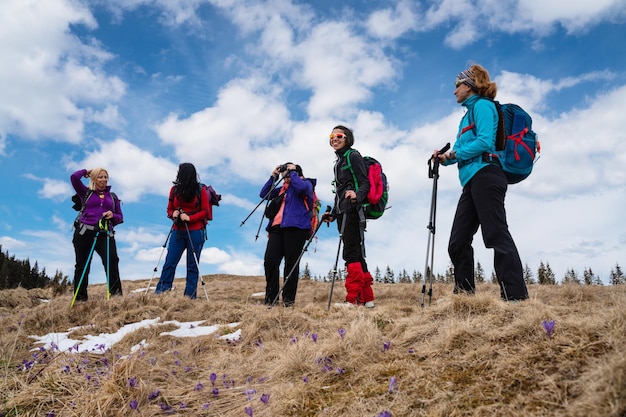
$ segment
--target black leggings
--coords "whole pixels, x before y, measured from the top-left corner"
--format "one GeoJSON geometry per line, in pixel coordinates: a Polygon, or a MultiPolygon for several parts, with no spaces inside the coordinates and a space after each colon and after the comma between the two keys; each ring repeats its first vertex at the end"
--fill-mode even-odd
{"type": "Polygon", "coordinates": [[[117,252],[115,240],[113,236],[108,237],[108,267],[107,264],[107,233],[103,231],[96,236],[97,231],[93,230],[85,230],[83,235],[79,234],[80,230],[76,229],[74,233],[73,240],[76,258],[74,278],[74,291],[75,293],[80,280],[80,287],[77,294],[76,299],[80,301],[85,301],[88,297],[87,290],[88,280],[92,258],[88,259],[96,238],[94,252],[100,256],[106,273],[108,273],[110,295],[122,295],[122,291],[119,270],[119,260],[117,252]]]}
{"type": "Polygon", "coordinates": [[[283,256],[285,260],[283,275],[285,282],[282,295],[283,303],[286,305],[294,304],[297,290],[299,273],[299,262],[296,264],[306,241],[309,236],[309,230],[292,227],[280,228],[282,227],[274,227],[269,230],[269,236],[264,259],[264,265],[266,280],[266,290],[265,303],[269,305],[273,303],[280,290],[279,282],[280,272],[280,264],[283,256]],[[287,275],[294,268],[293,273],[288,278],[287,275]]]}
{"type": "Polygon", "coordinates": [[[455,292],[468,292],[473,293],[475,289],[474,272],[474,253],[472,245],[473,238],[480,225],[485,246],[494,249],[494,267],[501,289],[501,297],[505,300],[517,300],[529,298],[523,276],[522,265],[516,246],[508,229],[504,202],[507,189],[507,179],[499,166],[489,165],[480,170],[464,187],[457,206],[448,247],[448,251],[454,267],[455,279],[455,292]]]}

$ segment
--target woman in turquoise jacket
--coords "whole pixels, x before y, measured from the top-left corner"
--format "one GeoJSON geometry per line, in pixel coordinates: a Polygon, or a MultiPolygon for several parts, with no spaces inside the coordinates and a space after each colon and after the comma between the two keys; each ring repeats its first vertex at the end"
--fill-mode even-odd
{"type": "MultiPolygon", "coordinates": [[[[456,79],[454,93],[457,99],[467,110],[460,123],[456,141],[452,149],[438,156],[443,165],[458,164],[459,177],[463,190],[457,206],[448,247],[455,274],[455,293],[475,293],[473,237],[480,226],[486,248],[494,248],[494,268],[500,286],[502,299],[506,301],[523,300],[529,297],[523,277],[522,266],[518,251],[508,229],[504,204],[508,183],[495,154],[498,114],[493,101],[497,92],[496,83],[491,81],[488,73],[481,65],[475,65],[459,73],[456,79]]],[[[438,151],[433,156],[437,157],[438,151]]]]}

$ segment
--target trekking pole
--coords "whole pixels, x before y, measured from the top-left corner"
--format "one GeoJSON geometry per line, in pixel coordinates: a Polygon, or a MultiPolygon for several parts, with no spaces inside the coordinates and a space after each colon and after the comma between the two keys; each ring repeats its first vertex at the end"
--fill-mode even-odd
{"type": "Polygon", "coordinates": [[[106,271],[107,293],[107,300],[111,299],[110,298],[110,261],[110,235],[108,230],[109,222],[107,218],[104,222],[104,230],[106,234],[106,271]]]}
{"type": "MultiPolygon", "coordinates": [[[[430,283],[428,291],[429,301],[429,305],[430,307],[432,296],[433,274],[435,235],[435,226],[437,194],[437,182],[439,175],[439,159],[431,157],[428,161],[429,169],[428,173],[429,177],[433,179],[433,188],[432,192],[430,214],[429,223],[427,227],[429,231],[427,244],[425,270],[424,275],[424,282],[422,288],[421,308],[425,307],[424,306],[426,291],[426,281],[428,277],[430,283]],[[429,266],[429,254],[430,256],[430,269],[429,266]]],[[[440,155],[446,152],[450,147],[450,143],[447,143],[443,148],[438,151],[437,155],[440,155]]]]}
{"type": "Polygon", "coordinates": [[[158,269],[158,265],[159,265],[166,247],[169,239],[173,230],[174,224],[172,221],[172,225],[167,236],[165,241],[162,246],[163,248],[160,255],[157,263],[153,271],[153,275],[150,280],[146,289],[145,294],[146,296],[148,292],[152,281],[155,277],[158,269]]]}
{"type": "Polygon", "coordinates": [[[265,200],[267,200],[272,191],[277,188],[278,185],[282,182],[283,178],[281,175],[280,177],[272,186],[268,192],[242,222],[241,221],[240,227],[244,225],[245,223],[265,200]]]}
{"type": "Polygon", "coordinates": [[[327,311],[329,311],[332,300],[334,285],[337,274],[337,269],[342,241],[343,234],[345,229],[347,214],[348,213],[344,213],[342,219],[342,223],[340,228],[339,239],[338,249],[337,250],[336,259],[333,270],[333,275],[331,283],[331,287],[330,291],[328,304],[327,311]]]}
{"type": "Polygon", "coordinates": [[[189,244],[190,244],[193,255],[196,265],[198,271],[198,275],[201,281],[201,282],[207,301],[209,301],[208,295],[202,275],[200,273],[199,261],[194,247],[191,238],[187,223],[188,222],[182,222],[185,224],[185,228],[187,233],[189,244]]]}
{"type": "MultiPolygon", "coordinates": [[[[263,215],[260,220],[259,224],[255,238],[255,243],[258,239],[260,234],[260,231],[264,221],[265,215],[263,215]]],[[[266,206],[266,210],[270,202],[270,200],[267,200],[266,206]]]]}
{"type": "Polygon", "coordinates": [[[98,230],[94,238],[93,243],[84,267],[71,303],[70,308],[72,308],[74,304],[83,279],[86,271],[90,263],[100,231],[98,230]]]}
{"type": "MultiPolygon", "coordinates": [[[[300,261],[304,254],[315,237],[323,222],[319,222],[319,223],[303,248],[300,254],[295,263],[289,272],[286,276],[283,284],[275,298],[270,306],[270,308],[275,305],[280,295],[283,291],[287,283],[291,279],[291,275],[299,264],[300,261]]],[[[332,209],[328,204],[325,214],[329,214],[332,209]]]]}

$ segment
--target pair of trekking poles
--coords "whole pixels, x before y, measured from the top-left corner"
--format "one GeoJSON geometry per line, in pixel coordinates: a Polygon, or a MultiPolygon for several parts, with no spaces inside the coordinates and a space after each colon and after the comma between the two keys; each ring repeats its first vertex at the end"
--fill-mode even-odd
{"type": "MultiPolygon", "coordinates": [[[[275,306],[286,285],[291,278],[292,280],[292,275],[296,268],[299,264],[304,254],[316,236],[318,231],[325,222],[321,220],[316,227],[312,234],[306,242],[297,259],[288,274],[284,277],[284,281],[277,294],[268,308],[275,306]]],[[[245,223],[260,206],[266,200],[266,208],[270,201],[269,197],[275,189],[279,186],[283,179],[282,177],[275,181],[269,191],[265,194],[261,200],[241,223],[240,227],[244,225],[245,223]]],[[[332,284],[334,285],[337,267],[339,251],[338,247],[337,260],[333,269],[333,275],[332,284]]],[[[262,216],[255,239],[255,241],[258,239],[265,216],[262,216]]],[[[331,212],[332,208],[331,206],[327,206],[326,212],[322,215],[322,219],[331,212]]],[[[341,245],[341,235],[345,226],[345,215],[343,221],[340,236],[340,241],[339,248],[341,245]]],[[[330,306],[330,300],[332,297],[332,285],[329,301],[329,308],[330,306]]]]}
{"type": "Polygon", "coordinates": [[[110,223],[109,219],[102,218],[99,222],[97,230],[84,267],[82,272],[71,303],[70,308],[74,305],[83,280],[87,270],[89,268],[98,238],[101,232],[105,232],[107,237],[106,242],[106,272],[107,294],[107,300],[110,300],[110,286],[109,281],[110,259],[109,252],[110,254],[110,241],[111,233],[109,229],[110,223]]]}
{"type": "MultiPolygon", "coordinates": [[[[422,287],[421,306],[423,309],[425,302],[425,297],[428,293],[428,303],[430,307],[432,296],[432,288],[434,277],[433,271],[435,238],[436,226],[435,228],[436,218],[437,192],[437,183],[439,176],[439,169],[440,163],[438,157],[432,157],[428,159],[429,170],[428,171],[428,176],[433,179],[433,186],[431,199],[430,216],[428,226],[428,237],[426,253],[426,259],[424,273],[424,282],[422,287]],[[429,287],[427,292],[427,278],[429,282],[429,287]]],[[[447,143],[444,147],[437,152],[437,156],[441,155],[450,149],[450,143],[447,143]]]]}
{"type": "MultiPolygon", "coordinates": [[[[187,222],[183,221],[188,239],[189,247],[187,247],[187,251],[191,249],[196,266],[198,271],[198,275],[205,295],[206,300],[209,301],[208,294],[204,280],[200,272],[199,260],[193,244],[187,222]]],[[[162,250],[157,263],[153,271],[153,274],[151,278],[145,291],[144,295],[147,295],[150,289],[151,283],[154,279],[158,270],[158,266],[160,263],[172,233],[177,220],[177,219],[173,221],[167,236],[162,246],[162,250]]]]}

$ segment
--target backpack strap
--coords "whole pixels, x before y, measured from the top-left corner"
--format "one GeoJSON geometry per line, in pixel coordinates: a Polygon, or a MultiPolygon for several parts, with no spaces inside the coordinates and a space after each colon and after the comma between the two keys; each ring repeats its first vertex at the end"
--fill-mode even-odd
{"type": "Polygon", "coordinates": [[[347,169],[349,169],[353,177],[353,180],[355,188],[355,192],[358,192],[359,187],[356,175],[354,170],[352,166],[350,156],[353,151],[353,149],[351,148],[347,150],[346,151],[343,156],[346,158],[347,164],[347,169]]]}
{"type": "MultiPolygon", "coordinates": [[[[496,140],[495,147],[496,151],[505,150],[507,137],[504,122],[504,116],[502,112],[501,105],[498,101],[483,96],[479,96],[479,99],[484,99],[489,101],[493,103],[495,107],[498,118],[498,123],[496,131],[496,140]]],[[[473,130],[476,134],[476,127],[474,119],[474,107],[476,103],[474,103],[468,111],[468,117],[470,122],[469,126],[462,129],[458,136],[459,137],[468,130],[473,130]]]]}
{"type": "Polygon", "coordinates": [[[85,197],[81,200],[81,207],[74,221],[74,225],[76,226],[78,222],[80,222],[83,212],[85,208],[86,202],[93,193],[93,190],[89,189],[88,189],[86,195],[85,193],[85,197]]]}

